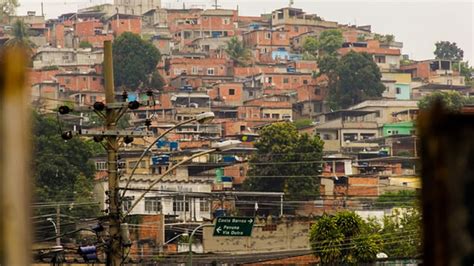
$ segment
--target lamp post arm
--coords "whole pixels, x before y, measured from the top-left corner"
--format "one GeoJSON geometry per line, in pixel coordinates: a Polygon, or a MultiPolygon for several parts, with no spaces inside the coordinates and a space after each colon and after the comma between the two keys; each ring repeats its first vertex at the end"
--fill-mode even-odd
{"type": "Polygon", "coordinates": [[[208,150],[195,154],[188,158],[178,163],[171,167],[165,172],[160,176],[159,176],[157,180],[153,181],[149,186],[139,197],[127,211],[123,218],[122,219],[129,215],[130,213],[137,204],[144,198],[146,194],[152,190],[155,185],[171,172],[180,166],[190,161],[195,158],[211,153],[216,151],[218,149],[210,149],[212,150],[208,150]]]}
{"type": "Polygon", "coordinates": [[[173,130],[185,124],[187,124],[196,121],[196,117],[188,120],[181,122],[169,129],[164,132],[159,136],[144,150],[131,172],[131,173],[128,178],[121,197],[123,198],[124,197],[134,174],[139,164],[143,159],[148,151],[150,151],[153,146],[161,139],[167,134],[173,130]]]}
{"type": "Polygon", "coordinates": [[[188,266],[192,266],[192,244],[194,235],[197,231],[198,230],[206,226],[211,226],[214,224],[209,224],[203,223],[195,228],[192,232],[189,237],[189,244],[188,242],[189,247],[188,266]]]}

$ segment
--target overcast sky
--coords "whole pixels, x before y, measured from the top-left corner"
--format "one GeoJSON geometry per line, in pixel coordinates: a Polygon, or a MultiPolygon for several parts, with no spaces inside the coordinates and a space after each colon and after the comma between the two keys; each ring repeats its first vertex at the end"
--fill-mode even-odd
{"type": "MultiPolygon", "coordinates": [[[[314,13],[327,20],[345,24],[372,25],[372,32],[395,35],[396,40],[405,43],[402,53],[407,54],[414,59],[428,59],[433,57],[434,45],[435,41],[446,40],[457,43],[465,52],[465,59],[474,64],[474,36],[473,32],[474,18],[474,0],[452,0],[437,1],[419,0],[403,1],[371,0],[367,1],[353,0],[294,0],[293,7],[301,8],[308,13],[314,13]]],[[[41,2],[43,2],[45,15],[49,18],[53,18],[63,13],[72,12],[80,8],[113,1],[109,0],[20,0],[21,6],[16,13],[25,15],[27,10],[41,11],[41,2]]],[[[262,13],[268,13],[275,9],[288,6],[289,0],[218,0],[218,4],[225,8],[235,8],[239,6],[239,15],[258,15],[262,13]]],[[[162,8],[181,8],[184,1],[187,7],[211,8],[214,0],[189,0],[162,0],[162,8]]]]}

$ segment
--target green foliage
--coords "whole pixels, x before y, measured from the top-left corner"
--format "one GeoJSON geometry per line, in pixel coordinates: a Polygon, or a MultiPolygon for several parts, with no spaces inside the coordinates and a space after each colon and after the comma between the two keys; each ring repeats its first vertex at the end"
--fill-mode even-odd
{"type": "Polygon", "coordinates": [[[377,40],[382,43],[390,43],[394,41],[395,41],[395,36],[390,34],[382,35],[383,34],[379,34],[375,33],[373,37],[376,41],[377,40]]]}
{"type": "Polygon", "coordinates": [[[434,54],[438,60],[439,59],[454,60],[460,61],[462,60],[464,55],[464,51],[460,48],[457,46],[456,42],[442,41],[440,41],[435,43],[436,50],[435,48],[434,54]]]}
{"type": "Polygon", "coordinates": [[[311,58],[316,58],[318,54],[319,47],[319,43],[317,38],[312,36],[309,36],[304,39],[304,40],[302,48],[303,48],[303,53],[308,55],[309,56],[313,57],[311,58]]]}
{"type": "Polygon", "coordinates": [[[401,191],[391,192],[386,192],[378,197],[375,203],[376,208],[377,207],[387,208],[400,207],[412,207],[414,203],[416,200],[417,195],[416,191],[412,190],[399,190],[401,191]]]}
{"type": "Polygon", "coordinates": [[[7,46],[19,46],[24,48],[28,50],[29,53],[33,52],[31,50],[33,46],[34,48],[34,44],[29,40],[28,27],[24,22],[25,21],[17,19],[14,23],[13,25],[12,32],[13,38],[9,39],[5,44],[7,46]]]}
{"type": "Polygon", "coordinates": [[[385,90],[385,86],[381,83],[381,74],[379,68],[373,61],[370,55],[366,53],[358,53],[351,51],[339,60],[329,57],[321,60],[320,72],[328,75],[329,79],[329,102],[332,109],[344,109],[361,102],[367,99],[380,97],[385,90]]]}
{"type": "Polygon", "coordinates": [[[354,213],[349,211],[338,212],[335,216],[324,215],[314,224],[310,231],[310,243],[314,254],[320,258],[323,264],[337,265],[344,264],[352,264],[372,262],[376,260],[376,254],[382,250],[381,237],[378,233],[379,226],[372,222],[365,222],[361,217],[354,213]]]}
{"type": "Polygon", "coordinates": [[[321,165],[313,162],[322,160],[323,142],[316,136],[310,136],[306,134],[300,135],[293,124],[285,122],[270,124],[259,131],[260,137],[255,144],[257,151],[255,155],[251,157],[250,162],[249,178],[244,181],[244,189],[252,191],[284,191],[286,195],[289,199],[308,199],[318,195],[318,182],[317,178],[321,171],[321,165]],[[286,164],[283,162],[296,162],[307,162],[309,163],[291,164],[286,164]]]}
{"type": "Polygon", "coordinates": [[[332,55],[336,54],[338,49],[342,47],[344,40],[342,33],[340,30],[332,29],[330,30],[326,30],[322,32],[319,38],[319,49],[321,54],[326,55],[332,55]]]}
{"type": "Polygon", "coordinates": [[[161,90],[166,84],[165,80],[163,78],[159,73],[158,71],[154,71],[151,76],[150,80],[147,85],[148,87],[149,88],[157,90],[161,90]]]}
{"type": "MultiPolygon", "coordinates": [[[[91,145],[84,142],[80,139],[76,137],[66,142],[61,138],[57,122],[54,119],[34,114],[33,118],[34,138],[33,136],[34,148],[33,164],[35,187],[35,197],[38,202],[47,202],[68,201],[81,202],[93,200],[92,193],[91,195],[94,175],[94,166],[89,160],[94,151],[91,145]]],[[[82,207],[77,209],[71,208],[75,215],[80,215],[84,217],[89,217],[95,213],[91,209],[97,210],[95,206],[88,209],[82,207]]]]}
{"type": "Polygon", "coordinates": [[[16,8],[20,5],[18,0],[7,0],[5,1],[1,1],[0,6],[0,20],[2,20],[6,17],[14,16],[16,8]]]}
{"type": "Polygon", "coordinates": [[[418,107],[423,110],[429,109],[435,102],[440,101],[444,108],[449,111],[454,112],[459,112],[466,101],[468,100],[459,93],[455,91],[436,91],[431,94],[424,97],[418,102],[418,107]]]}
{"type": "Polygon", "coordinates": [[[140,36],[129,32],[125,32],[114,40],[113,47],[114,73],[115,87],[123,87],[131,89],[135,89],[147,82],[150,76],[156,69],[156,67],[161,57],[159,50],[149,42],[142,40],[140,36]]]}
{"type": "Polygon", "coordinates": [[[293,122],[293,123],[296,128],[297,129],[301,129],[309,126],[312,125],[313,120],[309,119],[300,119],[293,122]]]}
{"type": "Polygon", "coordinates": [[[383,222],[384,226],[381,232],[385,239],[384,244],[384,252],[390,257],[416,257],[421,254],[422,244],[422,220],[420,211],[417,207],[405,209],[404,213],[396,210],[392,216],[385,216],[383,222]]]}
{"type": "Polygon", "coordinates": [[[84,48],[82,49],[87,48],[91,48],[93,47],[91,43],[87,41],[81,41],[79,44],[79,48],[84,48]]]}
{"type": "Polygon", "coordinates": [[[241,41],[236,37],[232,37],[228,42],[227,40],[227,46],[225,50],[229,57],[233,60],[235,65],[240,66],[246,66],[250,64],[251,59],[252,55],[250,50],[244,46],[243,42],[241,41]]]}
{"type": "Polygon", "coordinates": [[[459,71],[460,75],[465,77],[465,81],[466,85],[471,86],[472,86],[474,78],[473,74],[474,72],[474,68],[470,66],[468,61],[466,62],[461,62],[453,64],[453,70],[455,71],[459,71]]]}

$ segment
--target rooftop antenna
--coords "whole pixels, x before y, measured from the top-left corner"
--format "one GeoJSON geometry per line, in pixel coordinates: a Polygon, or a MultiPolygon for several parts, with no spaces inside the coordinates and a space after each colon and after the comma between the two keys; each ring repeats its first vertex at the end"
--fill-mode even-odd
{"type": "Polygon", "coordinates": [[[218,0],[214,0],[214,4],[212,5],[215,9],[219,9],[217,8],[221,6],[219,5],[218,4],[218,0]]]}

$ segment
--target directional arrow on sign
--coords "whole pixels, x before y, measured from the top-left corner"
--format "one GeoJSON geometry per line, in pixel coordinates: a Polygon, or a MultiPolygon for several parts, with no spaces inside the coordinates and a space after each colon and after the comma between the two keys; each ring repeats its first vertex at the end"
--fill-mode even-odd
{"type": "Polygon", "coordinates": [[[223,228],[219,227],[215,230],[219,233],[221,233],[222,229],[223,228]]]}
{"type": "Polygon", "coordinates": [[[248,222],[249,223],[251,224],[253,221],[253,219],[249,219],[248,222]]]}

